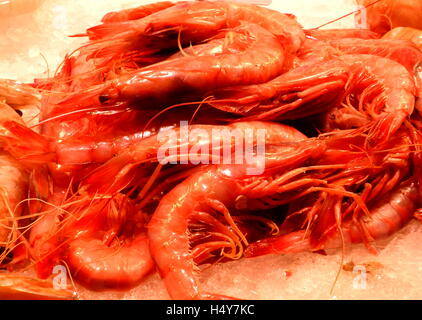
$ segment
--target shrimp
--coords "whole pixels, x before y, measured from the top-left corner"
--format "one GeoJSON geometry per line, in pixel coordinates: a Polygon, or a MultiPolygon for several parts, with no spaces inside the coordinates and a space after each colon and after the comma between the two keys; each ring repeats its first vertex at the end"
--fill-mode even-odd
{"type": "MultiPolygon", "coordinates": [[[[316,63],[323,61],[342,54],[368,54],[387,58],[397,62],[404,66],[412,76],[417,73],[418,67],[422,62],[422,52],[409,41],[390,39],[367,40],[351,39],[340,39],[336,40],[330,40],[322,41],[307,40],[296,62],[296,65],[306,64],[312,61],[316,63]]],[[[324,130],[330,131],[337,128],[347,128],[350,124],[360,126],[365,122],[364,117],[357,117],[349,114],[351,109],[347,110],[341,107],[336,107],[326,115],[328,125],[324,130]]],[[[422,84],[417,75],[414,77],[416,88],[415,95],[419,97],[422,95],[422,84]]]]}
{"type": "MultiPolygon", "coordinates": [[[[332,172],[323,178],[332,189],[340,192],[326,193],[326,188],[315,188],[305,193],[305,198],[301,197],[289,203],[291,210],[280,227],[280,234],[289,234],[300,229],[299,233],[293,233],[282,239],[290,239],[287,246],[279,246],[289,252],[295,252],[307,250],[311,247],[317,250],[323,248],[333,233],[339,230],[340,226],[353,226],[354,238],[360,231],[359,239],[367,245],[369,249],[373,250],[370,244],[376,234],[368,230],[362,221],[368,222],[368,228],[373,230],[371,215],[379,216],[386,210],[383,201],[381,205],[379,199],[385,199],[382,195],[401,194],[401,185],[411,185],[411,192],[409,198],[404,199],[412,206],[416,206],[414,190],[419,184],[408,180],[411,173],[408,167],[412,165],[413,138],[411,132],[403,128],[393,138],[373,152],[364,149],[365,135],[346,133],[336,134],[327,140],[327,148],[315,164],[321,166],[342,164],[347,167],[341,172],[332,172]],[[353,202],[344,199],[343,190],[358,195],[353,202]],[[362,152],[353,152],[357,149],[366,151],[362,152]],[[362,204],[358,204],[358,197],[362,204]],[[298,237],[301,233],[302,239],[298,237]]],[[[283,198],[273,194],[265,194],[261,192],[257,194],[261,199],[248,202],[248,207],[256,207],[261,202],[273,206],[277,204],[276,198],[283,203],[283,198]]],[[[272,239],[259,241],[256,246],[252,245],[250,251],[258,252],[261,247],[265,250],[271,250],[272,239]]],[[[389,234],[400,228],[401,224],[391,226],[389,234]]],[[[396,204],[396,200],[387,197],[386,203],[396,204]]],[[[264,185],[271,192],[277,191],[264,185]]],[[[319,177],[312,174],[313,178],[319,177]]],[[[404,209],[409,209],[405,204],[404,209]]],[[[408,191],[407,186],[403,190],[408,191]]],[[[274,243],[278,242],[274,237],[274,243]]],[[[306,179],[307,175],[302,178],[306,179]]]]}
{"type": "Polygon", "coordinates": [[[245,251],[245,257],[254,257],[269,254],[283,254],[307,251],[315,251],[323,249],[338,248],[346,244],[353,244],[365,242],[368,236],[373,241],[381,239],[390,236],[396,232],[411,220],[416,209],[416,205],[420,196],[417,184],[411,179],[402,183],[391,192],[385,195],[374,204],[369,217],[363,217],[357,221],[351,220],[343,222],[339,230],[336,225],[327,229],[326,232],[327,237],[323,243],[317,246],[313,246],[309,237],[304,230],[294,232],[283,235],[261,240],[251,244],[245,251]]]}
{"type": "Polygon", "coordinates": [[[0,246],[8,248],[18,239],[17,231],[18,225],[18,220],[17,219],[21,214],[23,210],[23,206],[18,204],[26,197],[28,186],[28,174],[21,164],[8,154],[2,152],[0,155],[0,177],[1,185],[0,192],[1,196],[0,209],[0,218],[1,222],[0,227],[0,246]]]}
{"type": "Polygon", "coordinates": [[[91,41],[100,39],[104,42],[93,43],[93,47],[96,51],[95,56],[116,55],[116,51],[120,57],[122,52],[130,52],[144,48],[151,48],[151,43],[147,41],[148,46],[144,46],[145,38],[152,37],[158,39],[158,49],[173,47],[177,47],[177,40],[180,33],[182,43],[194,43],[209,39],[223,29],[238,27],[242,21],[259,25],[278,37],[288,48],[288,52],[294,54],[300,47],[305,37],[301,27],[292,17],[269,9],[249,4],[221,1],[200,1],[195,2],[183,1],[175,4],[175,5],[147,16],[141,19],[114,23],[107,23],[93,27],[86,31],[91,41]],[[103,41],[110,38],[111,41],[103,41]]]}
{"type": "MultiPolygon", "coordinates": [[[[60,224],[60,218],[64,211],[60,210],[60,206],[64,203],[67,196],[67,190],[58,187],[58,185],[51,187],[51,181],[47,190],[42,190],[41,194],[37,194],[37,198],[44,199],[45,203],[41,206],[39,212],[30,212],[33,214],[37,214],[38,217],[30,229],[29,236],[29,253],[35,264],[35,269],[38,277],[45,279],[51,276],[54,266],[60,264],[60,258],[54,253],[60,242],[56,238],[60,224]]],[[[41,191],[39,188],[37,191],[41,191]]]]}
{"type": "MultiPolygon", "coordinates": [[[[28,186],[28,175],[25,167],[6,152],[0,151],[0,178],[1,184],[0,193],[1,197],[0,206],[0,246],[7,249],[2,254],[0,260],[2,261],[19,237],[18,230],[18,224],[17,219],[21,214],[23,210],[23,206],[18,204],[26,197],[28,186]]],[[[6,121],[12,120],[23,123],[19,115],[8,105],[0,101],[0,130],[1,134],[9,134],[2,124],[6,121]]]]}
{"type": "Polygon", "coordinates": [[[391,59],[401,64],[413,75],[415,68],[422,60],[422,52],[409,41],[401,40],[380,39],[374,40],[350,39],[336,39],[334,40],[327,40],[323,41],[307,40],[298,57],[302,60],[307,61],[311,59],[318,60],[325,60],[341,54],[368,54],[391,59]]]}
{"type": "Polygon", "coordinates": [[[156,3],[148,4],[139,6],[139,7],[117,11],[107,13],[102,19],[101,22],[106,23],[111,23],[127,21],[132,20],[137,20],[145,17],[157,12],[168,8],[174,5],[174,3],[167,1],[162,1],[156,3]]]}
{"type": "MultiPolygon", "coordinates": [[[[116,289],[126,289],[136,286],[152,271],[155,265],[149,252],[149,243],[144,228],[145,221],[143,216],[126,196],[120,194],[111,198],[106,198],[73,200],[75,209],[67,209],[73,213],[62,220],[59,233],[56,237],[64,239],[61,245],[64,259],[67,263],[74,277],[85,286],[93,290],[116,289]]],[[[54,255],[59,255],[61,251],[56,249],[54,255]]]]}
{"type": "Polygon", "coordinates": [[[5,300],[68,300],[76,298],[75,292],[69,289],[59,289],[53,288],[51,281],[41,280],[18,274],[4,273],[0,275],[0,299],[5,300]]]}
{"type": "MultiPolygon", "coordinates": [[[[188,228],[190,219],[195,216],[195,211],[204,212],[212,210],[220,213],[226,217],[230,217],[230,208],[234,208],[240,195],[244,194],[243,189],[238,182],[248,177],[245,165],[215,165],[201,170],[178,185],[163,197],[153,215],[148,225],[148,236],[150,240],[150,251],[170,295],[174,299],[200,299],[215,298],[219,296],[209,294],[202,291],[197,277],[198,271],[190,248],[188,228]]],[[[303,164],[308,160],[316,156],[324,150],[316,141],[310,140],[293,147],[282,147],[280,152],[268,157],[266,164],[266,169],[276,167],[279,172],[287,171],[303,164]]],[[[239,233],[235,225],[231,226],[239,233]]],[[[312,183],[310,180],[305,183],[312,183]]]]}
{"type": "MultiPolygon", "coordinates": [[[[83,122],[77,121],[81,118],[77,115],[75,129],[79,128],[79,132],[74,131],[69,128],[74,118],[66,119],[64,124],[68,130],[67,135],[62,131],[62,139],[56,139],[36,133],[18,122],[6,121],[3,125],[8,130],[6,135],[0,136],[0,140],[4,141],[9,151],[17,158],[28,163],[41,165],[53,162],[61,166],[75,166],[73,167],[90,164],[101,164],[109,160],[114,156],[120,153],[131,145],[136,144],[147,137],[157,134],[161,127],[172,128],[185,119],[187,115],[176,110],[168,110],[164,119],[151,119],[156,113],[130,108],[120,110],[108,111],[98,111],[83,117],[83,122]],[[128,128],[127,123],[132,124],[128,128]],[[149,124],[147,129],[144,127],[149,124]]],[[[215,109],[210,109],[203,113],[196,113],[195,119],[202,124],[216,124],[215,109]]]]}
{"type": "Polygon", "coordinates": [[[412,28],[408,27],[396,27],[385,34],[383,35],[383,39],[396,39],[412,41],[422,52],[422,30],[412,28]]]}
{"type": "Polygon", "coordinates": [[[124,101],[136,101],[145,108],[151,105],[165,105],[171,102],[174,103],[174,96],[179,102],[189,97],[201,98],[204,93],[212,88],[220,88],[225,86],[265,82],[279,75],[283,69],[286,54],[282,44],[270,33],[257,25],[248,24],[240,26],[232,31],[238,36],[244,38],[242,51],[236,50],[234,54],[229,51],[220,55],[188,56],[167,60],[139,69],[83,91],[68,95],[59,105],[60,110],[69,105],[72,109],[94,105],[124,101]]]}
{"type": "Polygon", "coordinates": [[[379,0],[375,4],[373,0],[357,0],[357,3],[367,8],[361,11],[357,14],[366,16],[367,26],[371,30],[383,34],[396,27],[410,27],[418,29],[422,29],[422,3],[418,0],[379,0]]]}
{"type": "MultiPolygon", "coordinates": [[[[188,132],[184,132],[179,128],[172,131],[173,134],[161,136],[158,134],[144,139],[125,150],[123,150],[115,157],[97,169],[83,181],[82,188],[94,193],[113,192],[119,191],[133,183],[136,183],[133,170],[139,165],[148,161],[156,162],[161,147],[166,146],[171,150],[175,150],[176,154],[166,160],[171,161],[177,161],[189,155],[195,155],[200,152],[194,146],[205,146],[209,149],[201,155],[208,161],[220,161],[221,153],[225,147],[229,148],[230,153],[238,148],[243,148],[244,140],[248,132],[261,130],[265,130],[265,144],[275,144],[279,141],[283,141],[290,139],[293,141],[299,141],[304,140],[305,136],[293,128],[280,124],[268,122],[250,121],[252,122],[237,122],[226,126],[204,125],[193,125],[189,127],[188,132]],[[187,133],[194,132],[199,129],[201,133],[198,137],[189,135],[187,138],[183,135],[187,133]],[[111,181],[110,177],[115,177],[111,181]]],[[[257,142],[255,135],[253,143],[257,142]]]]}
{"type": "Polygon", "coordinates": [[[389,59],[370,55],[357,54],[355,55],[343,55],[320,63],[311,62],[288,72],[266,83],[255,85],[224,88],[213,92],[214,99],[206,102],[219,109],[244,116],[247,120],[286,119],[296,119],[325,112],[343,101],[350,105],[351,109],[356,109],[367,124],[372,120],[376,121],[374,125],[372,134],[367,139],[372,145],[377,141],[386,141],[401,125],[406,118],[412,114],[415,104],[415,97],[416,89],[413,77],[402,65],[389,59]],[[351,94],[357,97],[354,105],[350,98],[351,94]],[[371,90],[366,89],[370,85],[371,90]]]}
{"type": "Polygon", "coordinates": [[[30,85],[6,79],[0,79],[0,100],[3,100],[5,104],[6,104],[13,108],[17,113],[21,115],[22,119],[26,126],[30,126],[34,125],[38,122],[40,113],[41,103],[41,96],[39,92],[30,85]]]}
{"type": "Polygon", "coordinates": [[[7,104],[11,106],[12,108],[27,105],[38,105],[40,100],[40,95],[38,91],[29,85],[25,84],[12,80],[4,79],[0,79],[0,98],[3,98],[7,104]]]}

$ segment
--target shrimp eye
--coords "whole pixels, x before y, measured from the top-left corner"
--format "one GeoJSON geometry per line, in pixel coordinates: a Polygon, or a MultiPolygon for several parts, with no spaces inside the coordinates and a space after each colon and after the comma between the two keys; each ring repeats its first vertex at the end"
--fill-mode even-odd
{"type": "Polygon", "coordinates": [[[100,103],[103,103],[101,104],[105,103],[110,100],[110,97],[107,95],[100,95],[99,98],[100,103]]]}
{"type": "Polygon", "coordinates": [[[24,115],[23,114],[23,112],[21,110],[17,109],[15,109],[15,112],[20,116],[24,115]]]}

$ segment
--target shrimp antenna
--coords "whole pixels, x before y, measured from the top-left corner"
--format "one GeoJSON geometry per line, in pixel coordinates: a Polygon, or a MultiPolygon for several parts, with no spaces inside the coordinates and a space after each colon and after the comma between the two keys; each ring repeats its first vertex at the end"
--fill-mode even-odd
{"type": "Polygon", "coordinates": [[[341,226],[341,209],[339,205],[341,205],[341,202],[338,202],[338,205],[336,205],[335,210],[335,216],[337,224],[337,226],[340,236],[342,244],[342,249],[341,256],[340,265],[333,283],[330,291],[330,295],[332,295],[336,284],[338,280],[344,263],[345,249],[345,240],[342,227],[341,226]]]}
{"type": "MultiPolygon", "coordinates": [[[[315,28],[309,29],[312,30],[318,29],[320,28],[327,25],[334,23],[351,15],[359,12],[363,9],[361,8],[358,9],[353,11],[340,17],[325,23],[315,28]]],[[[366,8],[370,7],[381,1],[385,1],[383,0],[377,0],[363,7],[366,8]]]]}

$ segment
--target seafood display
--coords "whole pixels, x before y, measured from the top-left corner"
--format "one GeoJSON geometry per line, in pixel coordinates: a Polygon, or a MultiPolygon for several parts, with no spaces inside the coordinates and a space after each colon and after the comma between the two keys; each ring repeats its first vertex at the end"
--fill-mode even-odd
{"type": "Polygon", "coordinates": [[[0,79],[0,175],[2,179],[0,209],[0,297],[15,299],[76,299],[79,285],[92,292],[125,291],[142,285],[148,276],[158,273],[171,299],[238,299],[221,292],[210,292],[202,287],[199,267],[265,255],[305,252],[323,253],[363,243],[370,253],[377,253],[376,243],[395,234],[413,219],[421,220],[422,166],[422,68],[420,1],[389,0],[357,1],[360,6],[357,17],[365,15],[366,29],[304,29],[294,16],[248,2],[205,0],[199,1],[159,2],[107,13],[99,24],[73,36],[86,39],[82,46],[66,55],[54,73],[29,83],[0,79]]]}

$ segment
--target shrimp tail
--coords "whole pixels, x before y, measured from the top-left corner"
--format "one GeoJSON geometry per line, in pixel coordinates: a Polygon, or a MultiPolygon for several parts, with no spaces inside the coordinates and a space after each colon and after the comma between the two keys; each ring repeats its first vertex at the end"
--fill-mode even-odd
{"type": "Polygon", "coordinates": [[[13,155],[17,159],[22,161],[27,164],[40,164],[55,161],[56,159],[55,153],[51,151],[51,144],[47,139],[23,125],[13,121],[7,121],[2,125],[7,129],[11,135],[5,135],[0,137],[0,141],[4,142],[5,149],[13,155]]]}
{"type": "Polygon", "coordinates": [[[249,245],[246,249],[244,255],[247,258],[260,256],[270,254],[283,254],[303,252],[310,250],[310,244],[309,239],[305,238],[305,231],[299,231],[297,232],[293,232],[285,235],[279,236],[263,239],[249,245]]]}

